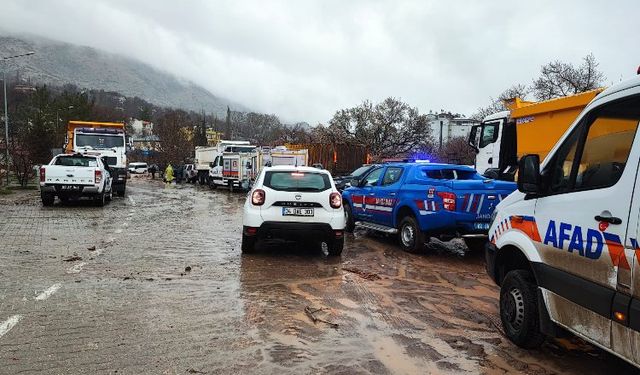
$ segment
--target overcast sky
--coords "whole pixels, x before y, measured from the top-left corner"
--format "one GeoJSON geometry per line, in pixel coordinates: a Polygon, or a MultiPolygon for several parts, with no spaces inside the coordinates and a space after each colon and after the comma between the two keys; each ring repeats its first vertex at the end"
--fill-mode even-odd
{"type": "Polygon", "coordinates": [[[25,32],[63,41],[98,48],[144,61],[155,67],[196,82],[215,94],[241,103],[254,110],[276,114],[286,121],[326,122],[337,109],[356,105],[366,99],[377,101],[389,96],[398,97],[425,112],[444,109],[469,115],[514,83],[530,83],[538,74],[541,65],[555,59],[578,63],[584,55],[593,52],[609,84],[634,76],[640,61],[640,1],[564,1],[540,0],[529,2],[501,1],[351,1],[341,0],[239,1],[99,0],[84,1],[1,0],[0,27],[12,32],[25,32]]]}

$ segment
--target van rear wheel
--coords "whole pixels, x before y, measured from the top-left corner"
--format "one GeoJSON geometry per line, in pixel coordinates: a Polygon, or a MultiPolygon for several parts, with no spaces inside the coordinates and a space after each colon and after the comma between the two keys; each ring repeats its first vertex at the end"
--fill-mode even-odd
{"type": "Polygon", "coordinates": [[[502,283],[500,293],[500,316],[506,335],[512,342],[521,347],[527,349],[532,349],[538,347],[544,342],[545,338],[544,334],[540,330],[540,325],[537,296],[537,286],[533,277],[529,271],[523,270],[514,270],[507,273],[502,283]]]}

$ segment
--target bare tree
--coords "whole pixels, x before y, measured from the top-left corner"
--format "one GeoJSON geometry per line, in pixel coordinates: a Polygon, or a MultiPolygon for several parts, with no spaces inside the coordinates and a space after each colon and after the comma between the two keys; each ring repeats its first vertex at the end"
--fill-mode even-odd
{"type": "Polygon", "coordinates": [[[157,149],[159,154],[158,161],[162,164],[183,162],[187,158],[191,156],[194,149],[193,140],[193,127],[187,112],[180,110],[169,110],[162,114],[154,123],[158,125],[154,127],[154,131],[160,139],[157,149]]]}
{"type": "Polygon", "coordinates": [[[326,129],[319,129],[321,135],[333,142],[342,143],[354,142],[364,144],[375,159],[380,159],[405,155],[410,152],[421,150],[426,148],[431,149],[432,141],[427,116],[419,114],[418,110],[395,98],[388,98],[375,105],[367,101],[356,107],[337,111],[326,129]]]}
{"type": "Polygon", "coordinates": [[[438,150],[437,154],[436,154],[438,161],[443,162],[457,164],[470,165],[474,163],[475,157],[476,155],[473,149],[469,147],[467,140],[463,137],[454,137],[447,142],[442,149],[438,150]]]}
{"type": "Polygon", "coordinates": [[[554,98],[583,92],[595,89],[601,86],[604,79],[603,73],[598,70],[598,65],[593,54],[589,54],[583,58],[583,64],[576,67],[572,64],[559,61],[550,62],[541,68],[541,76],[533,82],[532,89],[535,96],[538,100],[546,100],[554,98]]]}
{"type": "Polygon", "coordinates": [[[506,106],[504,104],[505,100],[513,99],[517,97],[524,98],[530,93],[531,89],[525,85],[521,84],[515,84],[504,91],[499,95],[497,99],[491,98],[491,103],[487,106],[478,108],[477,112],[471,116],[473,119],[480,120],[484,119],[485,117],[495,113],[507,110],[506,106]]]}

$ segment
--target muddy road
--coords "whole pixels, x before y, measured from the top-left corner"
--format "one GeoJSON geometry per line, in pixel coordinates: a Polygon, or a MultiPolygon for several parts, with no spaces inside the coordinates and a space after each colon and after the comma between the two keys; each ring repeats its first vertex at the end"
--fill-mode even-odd
{"type": "Polygon", "coordinates": [[[549,342],[539,351],[523,351],[502,336],[497,310],[498,290],[486,276],[481,254],[464,255],[464,245],[454,242],[447,244],[433,243],[429,253],[414,255],[400,251],[392,240],[360,232],[348,237],[342,257],[332,258],[303,244],[265,247],[255,255],[240,255],[241,208],[245,196],[187,185],[167,186],[159,182],[134,177],[128,187],[128,196],[99,209],[83,203],[43,209],[35,192],[22,192],[0,199],[0,373],[107,374],[237,374],[377,374],[476,373],[579,374],[634,373],[627,364],[576,339],[549,342]]]}

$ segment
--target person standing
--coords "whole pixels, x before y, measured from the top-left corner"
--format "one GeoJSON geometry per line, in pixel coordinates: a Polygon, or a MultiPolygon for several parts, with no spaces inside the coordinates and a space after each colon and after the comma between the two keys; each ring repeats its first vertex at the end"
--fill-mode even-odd
{"type": "Polygon", "coordinates": [[[165,170],[164,177],[164,181],[167,183],[172,183],[174,179],[174,173],[173,168],[171,164],[171,162],[169,162],[165,170]]]}

